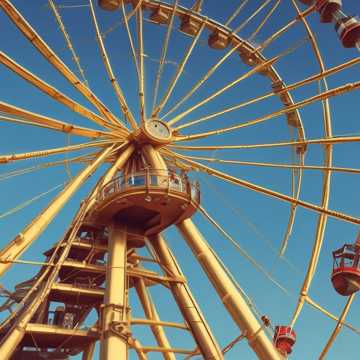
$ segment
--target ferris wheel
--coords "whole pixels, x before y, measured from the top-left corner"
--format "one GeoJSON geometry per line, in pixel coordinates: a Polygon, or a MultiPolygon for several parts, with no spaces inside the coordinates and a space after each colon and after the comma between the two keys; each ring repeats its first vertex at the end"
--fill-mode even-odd
{"type": "Polygon", "coordinates": [[[357,359],[359,350],[354,346],[360,334],[359,315],[353,310],[360,284],[359,151],[360,19],[351,12],[360,12],[360,4],[338,0],[258,0],[254,1],[176,0],[169,2],[146,0],[0,0],[2,37],[0,59],[1,183],[2,187],[0,271],[1,276],[0,359],[102,359],[265,359],[357,359]]]}

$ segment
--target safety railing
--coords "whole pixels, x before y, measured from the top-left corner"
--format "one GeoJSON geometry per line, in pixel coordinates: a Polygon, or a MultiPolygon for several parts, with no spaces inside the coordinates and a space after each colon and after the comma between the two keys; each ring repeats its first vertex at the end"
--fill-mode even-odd
{"type": "Polygon", "coordinates": [[[186,194],[195,202],[200,202],[200,192],[199,183],[196,181],[190,181],[186,175],[181,175],[175,172],[164,170],[147,169],[146,170],[125,174],[115,178],[103,186],[98,195],[98,200],[103,200],[111,196],[116,193],[124,192],[130,189],[139,188],[143,188],[145,191],[156,188],[168,189],[170,191],[174,191],[186,194]]]}

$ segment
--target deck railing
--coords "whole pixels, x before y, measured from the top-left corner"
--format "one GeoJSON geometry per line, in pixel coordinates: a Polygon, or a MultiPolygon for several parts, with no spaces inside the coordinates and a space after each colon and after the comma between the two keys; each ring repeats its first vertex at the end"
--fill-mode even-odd
{"type": "Polygon", "coordinates": [[[146,191],[156,188],[168,189],[168,191],[174,191],[186,194],[194,201],[200,203],[200,192],[199,183],[196,181],[190,181],[186,175],[181,175],[175,172],[166,170],[147,169],[145,170],[126,174],[115,178],[103,186],[98,195],[98,200],[103,200],[113,195],[113,194],[123,192],[135,188],[142,188],[146,191]]]}

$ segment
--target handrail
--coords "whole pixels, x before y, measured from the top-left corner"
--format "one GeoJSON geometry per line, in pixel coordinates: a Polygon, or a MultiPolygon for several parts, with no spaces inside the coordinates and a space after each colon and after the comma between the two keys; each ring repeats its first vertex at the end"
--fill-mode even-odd
{"type": "Polygon", "coordinates": [[[103,186],[98,193],[98,200],[103,200],[116,193],[119,193],[132,188],[144,188],[147,192],[151,189],[157,188],[161,188],[169,192],[175,191],[189,195],[190,199],[198,203],[200,202],[200,189],[198,181],[190,181],[186,174],[179,174],[174,171],[161,169],[146,169],[121,175],[114,178],[103,186]]]}

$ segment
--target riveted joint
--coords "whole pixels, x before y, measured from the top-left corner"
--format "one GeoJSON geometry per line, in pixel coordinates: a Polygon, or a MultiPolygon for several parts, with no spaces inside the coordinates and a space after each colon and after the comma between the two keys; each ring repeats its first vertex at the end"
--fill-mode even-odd
{"type": "Polygon", "coordinates": [[[0,163],[8,163],[10,161],[10,157],[8,156],[1,156],[0,159],[0,163]]]}
{"type": "Polygon", "coordinates": [[[20,232],[15,238],[14,240],[17,244],[22,242],[24,239],[24,234],[20,232]]]}
{"type": "Polygon", "coordinates": [[[113,333],[125,341],[128,342],[128,341],[132,334],[128,325],[126,322],[122,322],[112,321],[110,324],[110,326],[109,331],[113,333]]]}
{"type": "Polygon", "coordinates": [[[68,124],[63,126],[63,131],[67,133],[70,133],[73,129],[74,127],[72,125],[68,124]]]}

